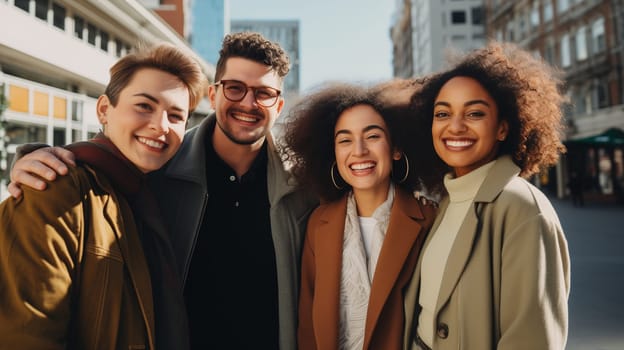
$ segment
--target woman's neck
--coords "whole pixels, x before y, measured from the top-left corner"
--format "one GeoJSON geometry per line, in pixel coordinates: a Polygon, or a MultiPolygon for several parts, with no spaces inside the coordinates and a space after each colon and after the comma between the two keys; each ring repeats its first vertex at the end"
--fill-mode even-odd
{"type": "Polygon", "coordinates": [[[370,217],[378,207],[386,201],[388,197],[388,193],[390,186],[390,182],[385,186],[379,186],[375,189],[365,190],[360,190],[354,189],[353,192],[356,204],[358,215],[364,217],[370,217]]]}

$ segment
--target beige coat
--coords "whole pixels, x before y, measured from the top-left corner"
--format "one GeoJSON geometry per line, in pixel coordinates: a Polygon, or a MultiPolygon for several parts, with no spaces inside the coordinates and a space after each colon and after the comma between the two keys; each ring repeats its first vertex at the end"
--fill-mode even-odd
{"type": "Polygon", "coordinates": [[[0,349],[154,349],[154,313],[149,272],[130,208],[106,180],[85,165],[70,169],[68,176],[61,176],[44,191],[36,191],[24,186],[24,196],[18,200],[9,198],[0,205],[0,349]]]}
{"type": "MultiPolygon", "coordinates": [[[[564,349],[567,337],[568,323],[567,303],[570,289],[569,255],[566,241],[558,218],[548,199],[536,188],[518,176],[519,168],[506,155],[498,160],[488,174],[474,201],[474,211],[469,212],[458,233],[447,262],[435,311],[436,322],[433,349],[438,350],[454,349],[475,350],[497,349],[502,350],[516,349],[521,350],[564,349]]],[[[419,261],[405,296],[406,328],[404,349],[411,349],[417,326],[419,310],[418,299],[420,283],[421,261],[419,261]]],[[[439,215],[430,231],[435,233],[448,205],[448,197],[441,202],[439,215]]],[[[431,234],[423,248],[427,247],[431,234]]]]}
{"type": "MultiPolygon", "coordinates": [[[[371,290],[365,329],[364,349],[374,349],[385,350],[400,349],[403,336],[403,306],[402,291],[411,276],[422,244],[435,215],[435,209],[430,205],[424,206],[410,193],[398,190],[390,214],[390,220],[380,254],[371,290]]],[[[343,242],[347,203],[346,195],[340,200],[321,206],[315,210],[309,220],[302,261],[302,281],[299,308],[299,324],[298,335],[299,349],[338,349],[339,333],[340,287],[342,264],[343,242]]]]}

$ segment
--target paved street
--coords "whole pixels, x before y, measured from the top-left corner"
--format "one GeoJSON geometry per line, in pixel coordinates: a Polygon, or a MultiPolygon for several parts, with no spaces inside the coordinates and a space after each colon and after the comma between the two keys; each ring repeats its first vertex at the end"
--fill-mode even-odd
{"type": "Polygon", "coordinates": [[[561,221],[568,240],[571,259],[571,276],[572,284],[570,298],[570,326],[567,350],[624,350],[624,206],[589,202],[582,208],[574,208],[569,200],[552,199],[561,221]]]}

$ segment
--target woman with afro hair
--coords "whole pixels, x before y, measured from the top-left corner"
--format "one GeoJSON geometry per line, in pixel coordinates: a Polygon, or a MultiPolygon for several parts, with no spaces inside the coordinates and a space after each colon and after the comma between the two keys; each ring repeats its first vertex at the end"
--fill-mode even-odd
{"type": "Polygon", "coordinates": [[[411,281],[405,293],[406,327],[404,349],[457,349],[472,350],[495,349],[564,349],[568,331],[569,255],[566,240],[556,213],[546,196],[524,178],[554,164],[564,149],[560,139],[562,124],[562,107],[565,102],[557,72],[540,60],[512,44],[491,43],[485,47],[469,53],[448,70],[430,77],[413,97],[411,102],[414,130],[428,124],[427,142],[431,143],[440,162],[449,168],[442,181],[446,192],[441,201],[438,215],[425,242],[411,281]]]}
{"type": "MultiPolygon", "coordinates": [[[[431,167],[422,166],[433,160],[433,148],[422,142],[422,137],[408,137],[403,128],[407,115],[408,99],[402,104],[390,96],[378,94],[381,87],[365,88],[344,84],[333,84],[325,87],[308,96],[291,110],[285,132],[285,149],[294,174],[300,186],[318,196],[323,203],[311,214],[303,247],[298,337],[299,349],[401,349],[403,340],[404,318],[402,291],[411,278],[425,234],[433,221],[436,212],[432,204],[415,198],[414,191],[444,174],[442,167],[436,176],[431,167]]],[[[383,87],[389,88],[407,85],[392,83],[383,87]]]]}

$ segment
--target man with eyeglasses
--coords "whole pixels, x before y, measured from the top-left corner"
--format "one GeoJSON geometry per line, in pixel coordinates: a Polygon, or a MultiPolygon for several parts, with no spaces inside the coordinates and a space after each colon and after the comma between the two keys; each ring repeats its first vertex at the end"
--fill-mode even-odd
{"type": "MultiPolygon", "coordinates": [[[[296,333],[300,253],[308,215],[317,204],[316,200],[295,189],[276,149],[270,131],[285,103],[280,91],[289,67],[289,59],[281,47],[256,33],[238,33],[225,36],[217,65],[214,84],[209,87],[208,97],[216,112],[187,132],[179,152],[164,168],[148,179],[156,194],[171,235],[179,270],[185,282],[185,296],[189,318],[192,349],[296,349],[296,333]]],[[[66,173],[66,167],[56,156],[72,165],[73,156],[58,148],[48,148],[27,154],[14,165],[10,190],[15,197],[20,195],[19,184],[43,189],[29,170],[46,168],[36,174],[45,178],[54,177],[47,173],[52,169],[60,174],[66,173]]]]}

